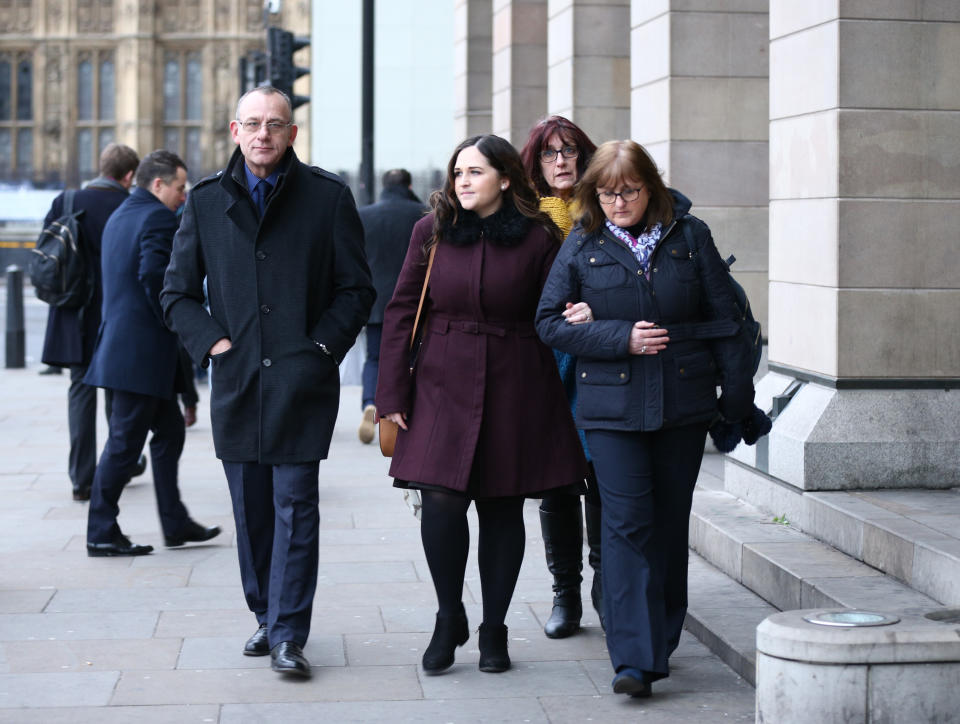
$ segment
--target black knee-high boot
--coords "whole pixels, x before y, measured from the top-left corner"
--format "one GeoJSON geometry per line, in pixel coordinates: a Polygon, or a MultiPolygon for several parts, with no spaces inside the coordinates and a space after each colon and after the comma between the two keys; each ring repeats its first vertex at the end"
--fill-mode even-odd
{"type": "Polygon", "coordinates": [[[555,593],[551,615],[543,628],[546,636],[552,638],[563,638],[571,636],[579,629],[582,610],[580,591],[583,551],[583,528],[579,498],[577,505],[557,512],[539,510],[547,565],[554,578],[553,589],[555,593]]]}
{"type": "Polygon", "coordinates": [[[601,508],[585,500],[584,507],[584,512],[589,550],[588,561],[594,572],[591,593],[592,604],[600,619],[601,627],[605,629],[603,609],[603,598],[601,564],[601,508]]]}

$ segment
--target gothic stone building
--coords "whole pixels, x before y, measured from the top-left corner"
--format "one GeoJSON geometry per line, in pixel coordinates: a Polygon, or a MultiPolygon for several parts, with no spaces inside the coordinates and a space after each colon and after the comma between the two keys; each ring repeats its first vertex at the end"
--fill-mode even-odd
{"type": "MultiPolygon", "coordinates": [[[[0,182],[30,182],[40,185],[74,185],[95,176],[100,148],[112,141],[126,143],[142,154],[161,147],[177,152],[185,160],[194,181],[222,166],[233,149],[227,131],[239,92],[238,59],[249,50],[264,48],[264,0],[0,0],[0,182]]],[[[289,0],[266,21],[304,34],[309,27],[310,0],[289,0]]],[[[309,149],[308,124],[304,117],[297,148],[309,149]]]]}

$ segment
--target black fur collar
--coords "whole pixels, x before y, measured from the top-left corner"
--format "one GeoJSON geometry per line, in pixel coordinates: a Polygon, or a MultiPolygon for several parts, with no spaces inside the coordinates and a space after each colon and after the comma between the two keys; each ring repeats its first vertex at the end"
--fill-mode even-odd
{"type": "Polygon", "coordinates": [[[445,226],[442,231],[442,239],[454,246],[468,246],[478,241],[483,234],[492,244],[505,247],[515,247],[522,243],[530,228],[532,221],[520,213],[511,203],[507,202],[496,212],[482,219],[474,212],[461,209],[456,224],[445,226]]]}

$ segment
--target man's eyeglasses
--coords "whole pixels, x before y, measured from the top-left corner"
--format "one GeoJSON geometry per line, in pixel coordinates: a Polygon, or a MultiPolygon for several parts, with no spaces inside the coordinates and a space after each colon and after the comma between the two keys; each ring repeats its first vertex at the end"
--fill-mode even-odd
{"type": "Polygon", "coordinates": [[[613,205],[619,196],[624,202],[632,202],[638,198],[643,187],[632,189],[625,189],[620,192],[604,191],[596,193],[601,204],[608,205],[613,205]]]}
{"type": "Polygon", "coordinates": [[[549,148],[541,150],[539,157],[542,162],[550,163],[554,162],[558,155],[558,153],[566,159],[571,159],[576,158],[579,154],[578,148],[574,146],[565,146],[558,150],[558,149],[549,148]]]}
{"type": "Polygon", "coordinates": [[[289,122],[271,121],[264,123],[257,120],[238,121],[238,122],[245,132],[250,133],[257,133],[264,124],[270,135],[274,135],[293,125],[289,122]]]}

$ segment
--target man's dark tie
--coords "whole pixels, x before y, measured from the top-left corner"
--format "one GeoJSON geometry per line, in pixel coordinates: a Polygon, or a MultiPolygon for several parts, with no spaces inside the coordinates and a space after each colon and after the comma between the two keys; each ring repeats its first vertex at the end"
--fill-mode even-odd
{"type": "Polygon", "coordinates": [[[263,216],[267,200],[273,187],[270,183],[263,179],[260,179],[254,187],[254,192],[252,195],[258,210],[258,214],[261,218],[263,216]]]}

